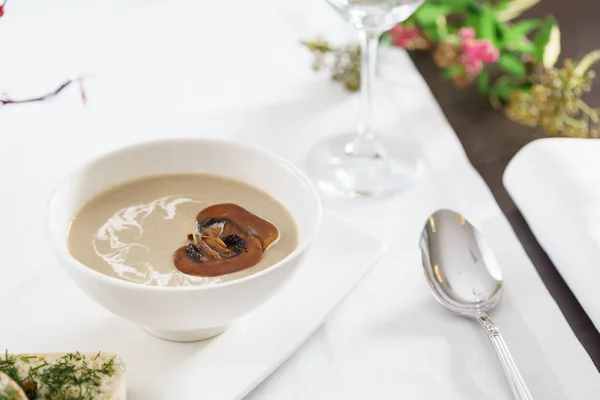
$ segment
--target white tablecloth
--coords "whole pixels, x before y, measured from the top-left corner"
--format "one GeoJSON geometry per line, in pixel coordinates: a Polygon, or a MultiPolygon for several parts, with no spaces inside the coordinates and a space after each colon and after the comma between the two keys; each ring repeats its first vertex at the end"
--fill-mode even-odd
{"type": "MultiPolygon", "coordinates": [[[[0,264],[0,291],[32,271],[55,263],[44,237],[45,204],[52,189],[63,175],[91,157],[132,142],[162,137],[195,136],[226,137],[262,145],[301,164],[310,145],[326,135],[353,126],[354,97],[310,70],[311,56],[299,44],[299,40],[319,33],[334,39],[346,38],[349,30],[322,0],[192,1],[124,0],[11,0],[0,23],[0,89],[20,98],[51,89],[63,79],[79,75],[87,76],[88,107],[81,106],[75,86],[51,102],[0,108],[0,209],[4,210],[0,240],[3,258],[0,264]]],[[[421,226],[430,212],[439,207],[456,208],[481,226],[504,268],[506,296],[494,316],[537,399],[593,400],[600,391],[600,377],[542,284],[482,180],[470,166],[457,139],[426,86],[406,55],[399,51],[382,52],[376,114],[382,130],[422,144],[429,171],[409,193],[382,202],[328,203],[328,207],[355,220],[391,246],[385,258],[314,336],[292,358],[247,397],[251,399],[474,399],[508,399],[510,395],[485,336],[474,323],[452,316],[434,302],[424,281],[417,247],[421,226]]]]}

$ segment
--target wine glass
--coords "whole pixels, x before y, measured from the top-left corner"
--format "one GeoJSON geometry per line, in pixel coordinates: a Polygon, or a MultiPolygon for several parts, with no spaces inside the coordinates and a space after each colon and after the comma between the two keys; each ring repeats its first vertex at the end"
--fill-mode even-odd
{"type": "Polygon", "coordinates": [[[375,134],[373,121],[372,87],[375,76],[378,43],[380,35],[391,28],[396,24],[405,20],[422,4],[424,0],[326,0],[343,18],[347,20],[358,30],[361,44],[361,78],[359,123],[357,131],[327,138],[319,143],[309,152],[307,170],[321,191],[334,196],[353,197],[369,196],[374,197],[400,192],[408,187],[418,176],[422,166],[421,154],[419,150],[395,137],[375,134]]]}

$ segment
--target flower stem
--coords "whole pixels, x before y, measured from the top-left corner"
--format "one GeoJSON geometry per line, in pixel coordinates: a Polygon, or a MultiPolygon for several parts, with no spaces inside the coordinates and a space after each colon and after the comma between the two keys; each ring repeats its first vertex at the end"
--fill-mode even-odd
{"type": "Polygon", "coordinates": [[[594,123],[598,123],[600,121],[600,117],[596,111],[596,110],[588,106],[584,101],[580,99],[578,102],[580,110],[590,118],[594,123]]]}
{"type": "Polygon", "coordinates": [[[497,18],[499,21],[506,22],[511,20],[519,16],[525,11],[529,9],[541,1],[539,0],[513,0],[512,2],[508,3],[508,7],[497,14],[497,18]]]}
{"type": "MultiPolygon", "coordinates": [[[[47,100],[56,96],[68,87],[75,82],[79,82],[81,86],[81,78],[77,78],[72,80],[69,80],[63,83],[56,89],[51,92],[39,97],[18,100],[14,100],[9,98],[0,98],[0,106],[15,104],[29,103],[42,101],[47,100]]],[[[85,102],[85,96],[82,88],[81,93],[82,97],[85,102]]]]}
{"type": "Polygon", "coordinates": [[[583,76],[591,67],[594,63],[600,60],[600,50],[596,50],[589,53],[579,62],[574,70],[575,75],[583,76]]]}

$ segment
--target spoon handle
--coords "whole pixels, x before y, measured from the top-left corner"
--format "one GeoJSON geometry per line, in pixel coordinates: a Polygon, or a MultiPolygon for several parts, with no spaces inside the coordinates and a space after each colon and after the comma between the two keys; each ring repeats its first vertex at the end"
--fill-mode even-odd
{"type": "Polygon", "coordinates": [[[497,327],[486,314],[477,318],[485,329],[490,340],[498,357],[512,391],[515,400],[534,400],[526,385],[509,351],[507,346],[500,333],[497,327]]]}

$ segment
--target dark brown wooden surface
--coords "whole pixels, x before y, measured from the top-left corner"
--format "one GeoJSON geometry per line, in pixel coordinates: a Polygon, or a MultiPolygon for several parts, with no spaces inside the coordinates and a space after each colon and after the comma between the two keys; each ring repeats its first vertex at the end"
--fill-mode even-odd
{"type": "MultiPolygon", "coordinates": [[[[439,70],[433,63],[430,56],[422,54],[414,54],[413,58],[418,68],[427,81],[431,89],[461,141],[472,163],[488,184],[543,281],[562,311],[575,334],[588,352],[596,366],[600,371],[600,335],[591,322],[545,253],[541,248],[502,184],[502,176],[508,161],[528,142],[546,135],[540,130],[522,127],[506,119],[501,112],[493,110],[486,101],[479,96],[475,88],[461,89],[456,88],[442,78],[439,70]]],[[[543,0],[525,16],[542,16],[551,13],[558,19],[562,33],[563,57],[579,58],[594,49],[600,48],[600,0],[543,0]]],[[[596,88],[586,99],[594,106],[600,106],[600,77],[596,83],[596,88]]]]}

